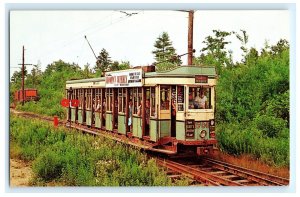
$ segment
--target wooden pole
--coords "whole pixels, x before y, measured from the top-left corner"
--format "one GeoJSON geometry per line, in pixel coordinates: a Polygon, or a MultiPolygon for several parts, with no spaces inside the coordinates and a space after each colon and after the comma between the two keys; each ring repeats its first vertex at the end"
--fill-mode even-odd
{"type": "Polygon", "coordinates": [[[193,51],[193,26],[194,12],[195,11],[191,10],[189,12],[188,32],[188,65],[192,65],[193,51]]]}
{"type": "Polygon", "coordinates": [[[24,92],[24,66],[25,62],[24,57],[24,50],[25,50],[23,45],[23,49],[22,52],[23,50],[22,59],[22,105],[24,105],[24,97],[25,99],[24,92]]]}

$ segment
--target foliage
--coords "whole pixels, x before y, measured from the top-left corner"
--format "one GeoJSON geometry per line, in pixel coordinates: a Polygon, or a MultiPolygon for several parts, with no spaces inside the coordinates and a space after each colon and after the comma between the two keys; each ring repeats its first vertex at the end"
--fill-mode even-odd
{"type": "Polygon", "coordinates": [[[120,64],[118,61],[114,61],[109,67],[109,71],[113,71],[122,70],[129,69],[130,67],[130,63],[127,61],[122,61],[120,64]]]}
{"type": "Polygon", "coordinates": [[[232,42],[227,41],[228,37],[234,32],[229,32],[218,30],[213,30],[214,35],[212,36],[207,36],[203,42],[205,45],[205,47],[201,49],[202,54],[197,58],[196,57],[196,62],[198,62],[198,64],[211,65],[216,67],[217,73],[221,75],[224,67],[231,67],[232,65],[232,61],[230,54],[231,53],[226,50],[226,45],[230,44],[232,42]]]}
{"type": "MultiPolygon", "coordinates": [[[[217,137],[219,141],[219,145],[220,149],[232,155],[249,154],[253,155],[254,157],[263,161],[270,165],[281,166],[289,166],[289,140],[288,135],[271,138],[265,136],[260,129],[256,127],[255,123],[243,122],[241,123],[224,123],[218,126],[217,137]]],[[[285,127],[282,132],[290,132],[285,127]]]]}
{"type": "Polygon", "coordinates": [[[267,45],[260,54],[255,49],[251,48],[246,55],[243,63],[239,63],[233,67],[229,68],[223,68],[222,74],[219,79],[216,89],[217,95],[216,117],[218,122],[217,129],[219,132],[218,138],[220,147],[225,151],[232,154],[237,154],[250,153],[263,160],[269,163],[277,165],[289,165],[289,46],[287,42],[280,40],[277,44],[271,47],[267,45]]]}
{"type": "Polygon", "coordinates": [[[240,48],[244,53],[243,55],[245,59],[245,57],[248,52],[247,44],[248,42],[249,36],[248,36],[246,31],[244,30],[239,30],[243,33],[241,34],[236,33],[238,32],[233,32],[233,34],[235,34],[237,39],[241,42],[241,46],[240,48]]]}
{"type": "MultiPolygon", "coordinates": [[[[60,105],[60,101],[65,97],[65,82],[68,80],[76,78],[76,79],[80,79],[84,77],[83,71],[81,69],[78,65],[66,63],[61,60],[57,61],[52,64],[48,65],[41,77],[42,78],[39,85],[37,87],[40,99],[38,102],[27,102],[24,106],[18,105],[17,108],[18,109],[26,111],[30,111],[51,116],[56,115],[63,119],[65,115],[65,109],[60,105]]],[[[26,86],[30,86],[29,81],[26,80],[26,86]]]]}
{"type": "Polygon", "coordinates": [[[111,58],[109,55],[108,51],[105,51],[107,50],[103,48],[99,54],[98,58],[97,56],[96,67],[95,65],[94,69],[96,72],[99,71],[102,73],[108,71],[109,65],[112,63],[111,58]]]}
{"type": "Polygon", "coordinates": [[[172,42],[170,40],[169,36],[167,32],[163,32],[157,39],[154,44],[155,50],[151,52],[155,55],[155,57],[156,63],[155,61],[156,68],[159,72],[160,71],[168,70],[182,64],[181,60],[177,56],[175,48],[172,46],[172,42]]]}
{"type": "Polygon", "coordinates": [[[111,140],[100,137],[94,137],[77,133],[73,130],[70,132],[62,128],[54,128],[47,123],[38,121],[29,121],[23,118],[12,116],[10,124],[10,142],[16,144],[20,150],[21,158],[33,161],[33,170],[35,178],[32,184],[39,185],[45,185],[45,183],[52,181],[62,183],[67,186],[161,186],[188,185],[187,178],[180,179],[174,183],[167,176],[165,171],[157,167],[154,159],[147,160],[146,155],[137,150],[111,140]]]}
{"type": "Polygon", "coordinates": [[[83,78],[93,78],[94,77],[94,73],[93,72],[91,68],[90,70],[90,65],[87,63],[88,64],[84,65],[83,74],[83,78]]]}

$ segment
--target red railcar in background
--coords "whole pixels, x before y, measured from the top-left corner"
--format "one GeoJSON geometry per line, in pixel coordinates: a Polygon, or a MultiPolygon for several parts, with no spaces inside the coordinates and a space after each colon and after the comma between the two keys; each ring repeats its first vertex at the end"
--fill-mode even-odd
{"type": "MultiPolygon", "coordinates": [[[[24,101],[37,101],[39,100],[38,91],[35,89],[24,89],[24,101]]],[[[15,92],[14,97],[15,102],[22,102],[23,100],[23,94],[22,90],[19,90],[15,92]]]]}

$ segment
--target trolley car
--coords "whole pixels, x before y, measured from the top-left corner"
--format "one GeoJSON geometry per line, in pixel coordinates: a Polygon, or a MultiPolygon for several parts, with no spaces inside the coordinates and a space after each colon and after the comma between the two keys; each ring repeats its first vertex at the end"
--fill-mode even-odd
{"type": "Polygon", "coordinates": [[[215,68],[206,66],[201,67],[193,66],[181,66],[169,71],[159,72],[144,72],[148,69],[136,68],[105,73],[105,77],[97,78],[66,81],[66,92],[69,99],[77,99],[80,104],[76,107],[70,107],[68,118],[73,124],[95,128],[102,132],[111,133],[124,137],[132,144],[145,147],[150,150],[170,154],[176,154],[182,152],[193,152],[199,155],[207,154],[211,153],[217,142],[215,136],[215,89],[217,77],[215,68]]]}

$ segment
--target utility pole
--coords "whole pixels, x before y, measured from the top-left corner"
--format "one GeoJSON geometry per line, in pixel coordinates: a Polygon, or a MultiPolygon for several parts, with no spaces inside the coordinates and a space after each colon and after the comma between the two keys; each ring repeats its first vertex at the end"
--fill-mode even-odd
{"type": "Polygon", "coordinates": [[[24,104],[24,97],[25,99],[24,94],[24,66],[25,62],[24,55],[25,48],[24,50],[24,46],[23,44],[22,57],[22,107],[24,104]]]}
{"type": "Polygon", "coordinates": [[[188,65],[192,65],[193,53],[193,26],[194,12],[195,11],[191,10],[189,12],[188,32],[188,65]]]}
{"type": "Polygon", "coordinates": [[[25,56],[24,58],[25,54],[24,56],[25,49],[23,44],[22,55],[22,64],[18,64],[18,65],[22,65],[22,106],[24,105],[24,101],[25,97],[24,92],[25,94],[24,89],[24,80],[25,76],[24,69],[25,65],[33,65],[31,64],[25,64],[25,56]]]}

